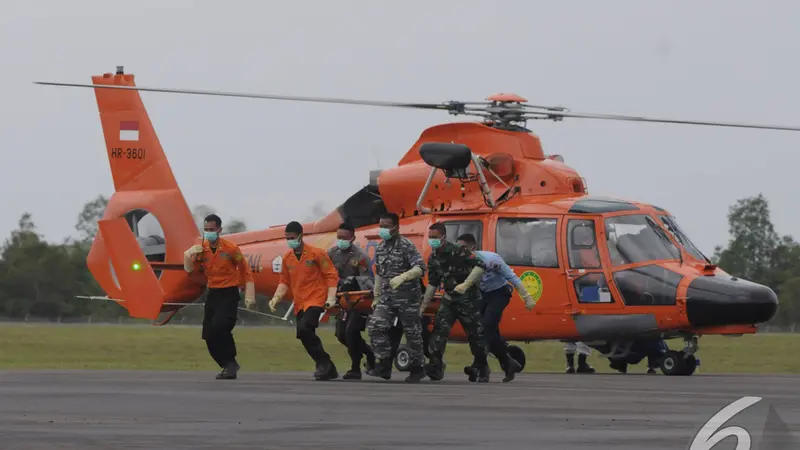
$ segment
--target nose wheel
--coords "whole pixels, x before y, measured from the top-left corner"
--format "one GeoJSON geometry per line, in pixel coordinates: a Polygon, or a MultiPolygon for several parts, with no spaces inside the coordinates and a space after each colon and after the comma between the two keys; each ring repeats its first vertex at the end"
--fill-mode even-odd
{"type": "Polygon", "coordinates": [[[689,376],[693,374],[698,366],[699,362],[694,353],[698,350],[697,336],[685,337],[685,346],[684,351],[668,350],[661,361],[660,368],[664,375],[670,375],[689,376]]]}

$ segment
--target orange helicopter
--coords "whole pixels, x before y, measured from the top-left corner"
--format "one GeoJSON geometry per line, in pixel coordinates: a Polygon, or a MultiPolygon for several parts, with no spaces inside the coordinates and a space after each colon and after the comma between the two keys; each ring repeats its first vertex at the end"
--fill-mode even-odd
{"type": "MultiPolygon", "coordinates": [[[[157,320],[161,313],[169,313],[166,323],[178,310],[196,301],[204,291],[204,278],[183,271],[183,251],[200,240],[200,234],[160,144],[138,91],[144,91],[439,110],[452,114],[482,116],[483,122],[448,123],[427,128],[394,168],[370,172],[369,183],[326,216],[304,226],[306,243],[326,249],[334,245],[337,226],[346,219],[356,227],[356,241],[373,257],[379,240],[378,221],[385,211],[399,214],[401,234],[413,241],[426,260],[430,252],[426,237],[431,223],[444,222],[450,241],[467,232],[475,235],[479,249],[497,252],[514,269],[537,304],[528,312],[516,292],[499,324],[502,336],[509,341],[565,340],[582,341],[612,360],[626,358],[637,339],[684,339],[684,350],[669,350],[660,367],[666,375],[692,375],[697,365],[698,336],[752,334],[778,310],[778,298],[771,288],[731,276],[716,266],[694,246],[668,210],[639,202],[589,196],[585,180],[558,155],[545,155],[538,137],[525,127],[526,120],[580,118],[688,124],[800,131],[799,127],[788,127],[660,119],[614,115],[573,113],[564,108],[529,105],[525,99],[513,94],[497,94],[482,102],[404,103],[137,87],[132,76],[118,66],[116,72],[91,77],[93,84],[34,82],[46,85],[94,88],[115,187],[87,259],[88,269],[108,296],[101,298],[120,302],[132,317],[157,320]],[[138,224],[147,214],[155,217],[163,229],[163,236],[138,236],[138,224]]],[[[275,291],[286,246],[282,224],[265,229],[226,235],[244,251],[252,268],[257,292],[267,296],[275,291]]],[[[371,292],[339,293],[338,307],[370,311],[371,292]]],[[[509,354],[524,366],[526,357],[520,347],[511,345],[509,354]]],[[[450,337],[455,341],[466,341],[463,329],[456,323],[450,337]]],[[[402,371],[409,357],[403,347],[394,362],[402,371]]],[[[436,298],[425,313],[434,314],[439,304],[436,298]]]]}

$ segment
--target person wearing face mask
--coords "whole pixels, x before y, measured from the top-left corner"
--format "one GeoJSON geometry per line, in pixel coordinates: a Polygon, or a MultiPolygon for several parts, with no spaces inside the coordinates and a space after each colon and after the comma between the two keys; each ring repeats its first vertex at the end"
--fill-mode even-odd
{"type": "Polygon", "coordinates": [[[422,314],[438,288],[443,287],[444,295],[435,317],[430,346],[429,364],[425,365],[425,372],[431,380],[442,380],[444,372],[442,357],[453,324],[457,318],[465,330],[474,360],[472,365],[463,368],[471,382],[489,382],[490,370],[487,359],[488,348],[479,310],[480,293],[479,289],[480,281],[486,269],[486,265],[474,252],[463,246],[451,242],[446,239],[446,227],[441,223],[435,223],[429,227],[428,238],[432,250],[428,260],[428,283],[419,313],[422,314]]]}
{"type": "Polygon", "coordinates": [[[504,309],[508,306],[514,289],[518,292],[527,309],[531,310],[536,303],[515,273],[497,253],[486,251],[475,250],[477,242],[473,234],[462,234],[457,239],[457,243],[476,253],[482,260],[486,266],[486,271],[481,279],[480,286],[481,301],[479,310],[484,331],[490,351],[495,355],[506,375],[503,382],[510,382],[515,378],[515,374],[521,370],[521,365],[508,355],[507,344],[500,334],[499,326],[504,309]]]}
{"type": "Polygon", "coordinates": [[[238,305],[240,298],[239,287],[243,279],[245,283],[245,304],[249,309],[255,302],[255,287],[252,272],[246,259],[237,245],[221,237],[222,221],[217,215],[211,214],[204,219],[204,230],[202,244],[193,246],[184,253],[184,268],[186,272],[203,271],[207,279],[207,296],[204,308],[204,316],[202,326],[202,337],[206,342],[209,354],[222,369],[216,379],[236,379],[240,366],[236,360],[237,352],[232,332],[238,319],[238,305]]]}
{"type": "MultiPolygon", "coordinates": [[[[328,250],[328,255],[336,268],[339,278],[339,291],[370,291],[374,289],[373,277],[367,252],[354,244],[355,230],[353,226],[347,223],[342,223],[337,230],[337,244],[328,250]]],[[[374,353],[361,335],[366,326],[368,314],[355,311],[349,311],[342,309],[337,320],[335,331],[337,339],[347,348],[351,361],[351,369],[344,375],[343,379],[362,379],[360,367],[362,356],[366,356],[366,367],[368,371],[374,367],[375,361],[374,353]]]]}
{"type": "Polygon", "coordinates": [[[329,354],[325,351],[321,340],[316,334],[320,317],[327,308],[334,306],[336,301],[336,294],[339,278],[336,268],[325,250],[303,243],[303,229],[300,223],[293,221],[285,226],[285,237],[290,250],[283,254],[278,288],[268,305],[274,313],[278,304],[291,286],[294,303],[294,312],[296,316],[296,336],[317,366],[313,376],[317,380],[330,380],[338,377],[338,372],[329,354]]]}
{"type": "Polygon", "coordinates": [[[399,219],[396,214],[386,213],[379,219],[379,234],[382,241],[377,247],[375,255],[375,279],[372,305],[374,309],[367,327],[376,359],[375,367],[367,372],[368,375],[383,378],[387,380],[391,378],[392,366],[391,362],[392,350],[391,330],[396,316],[401,322],[411,356],[410,373],[406,382],[418,382],[424,378],[422,328],[419,310],[421,290],[419,279],[423,277],[426,267],[423,258],[412,242],[399,234],[399,219]]]}

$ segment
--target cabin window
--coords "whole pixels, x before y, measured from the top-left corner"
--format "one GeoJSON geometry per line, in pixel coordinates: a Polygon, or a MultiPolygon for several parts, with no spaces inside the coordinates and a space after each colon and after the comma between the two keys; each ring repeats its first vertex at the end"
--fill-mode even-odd
{"type": "Polygon", "coordinates": [[[568,254],[570,267],[576,269],[597,269],[601,268],[601,264],[598,249],[594,221],[586,219],[570,219],[568,225],[568,254]]]}
{"type": "Polygon", "coordinates": [[[605,219],[606,237],[610,255],[612,262],[614,266],[649,261],[676,259],[680,257],[678,250],[661,227],[648,215],[629,215],[613,217],[605,219]]]}
{"type": "Polygon", "coordinates": [[[476,250],[482,250],[482,221],[442,221],[446,229],[446,240],[455,244],[459,235],[466,234],[472,234],[475,238],[477,243],[476,250]]]}
{"type": "Polygon", "coordinates": [[[633,306],[644,306],[675,305],[678,285],[683,277],[679,274],[655,265],[651,265],[615,272],[613,277],[626,305],[633,306]]]}
{"type": "Polygon", "coordinates": [[[575,279],[574,283],[574,287],[579,303],[615,303],[613,296],[610,291],[603,272],[592,272],[575,279]]]}
{"type": "Polygon", "coordinates": [[[502,218],[497,221],[496,232],[496,251],[505,261],[508,265],[540,267],[545,268],[559,268],[557,246],[557,229],[558,221],[554,218],[502,218]]]}

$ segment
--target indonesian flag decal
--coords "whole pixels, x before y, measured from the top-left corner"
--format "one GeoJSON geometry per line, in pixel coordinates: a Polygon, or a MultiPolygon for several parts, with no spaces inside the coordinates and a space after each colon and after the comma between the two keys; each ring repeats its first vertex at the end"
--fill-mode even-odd
{"type": "Polygon", "coordinates": [[[139,121],[120,121],[120,141],[139,141],[139,121]]]}

